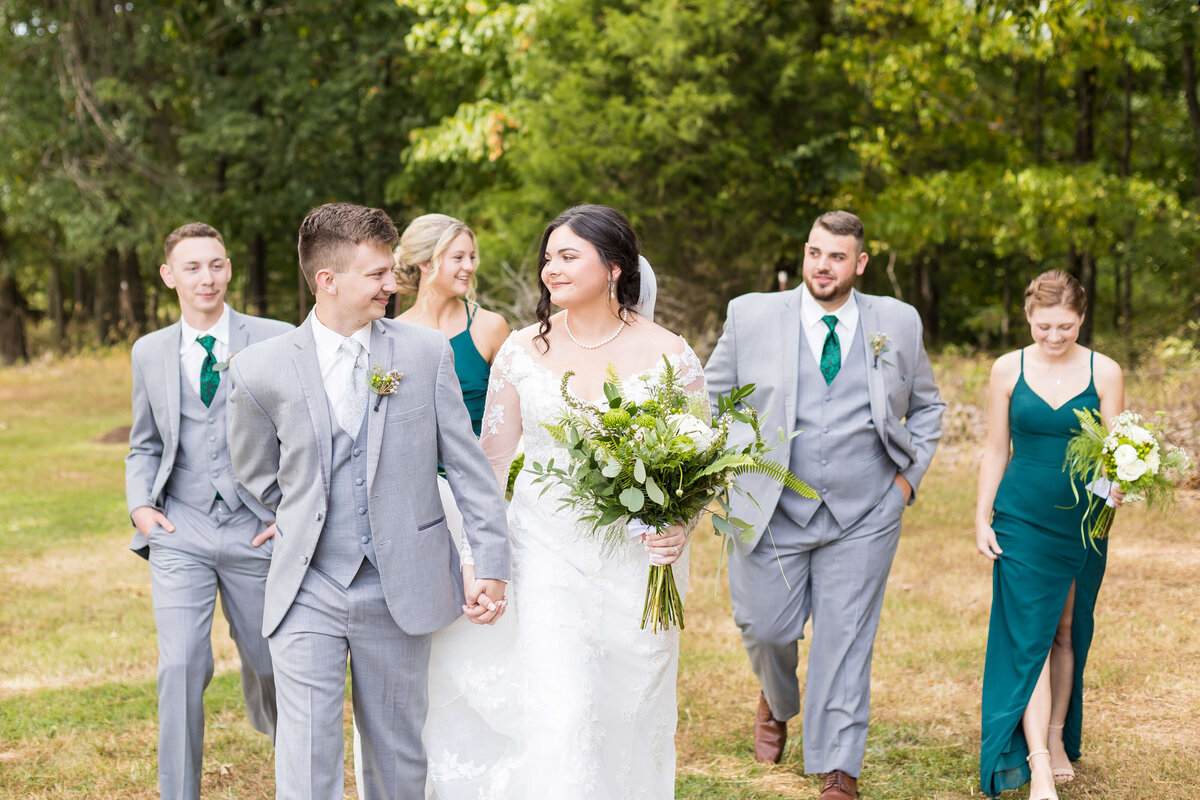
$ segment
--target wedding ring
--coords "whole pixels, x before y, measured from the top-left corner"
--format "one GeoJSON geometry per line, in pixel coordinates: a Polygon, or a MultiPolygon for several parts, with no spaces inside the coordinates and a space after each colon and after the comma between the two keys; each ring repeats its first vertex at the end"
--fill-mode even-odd
{"type": "Polygon", "coordinates": [[[679,546],[675,546],[674,545],[673,550],[674,555],[678,556],[680,554],[680,550],[679,546]]]}

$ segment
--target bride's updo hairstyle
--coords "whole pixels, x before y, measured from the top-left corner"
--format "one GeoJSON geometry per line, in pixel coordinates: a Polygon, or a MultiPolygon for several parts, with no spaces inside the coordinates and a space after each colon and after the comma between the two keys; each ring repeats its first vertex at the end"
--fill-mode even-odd
{"type": "Polygon", "coordinates": [[[1026,290],[1024,308],[1027,315],[1037,308],[1047,308],[1064,307],[1083,318],[1087,307],[1086,295],[1078,280],[1065,271],[1056,269],[1047,271],[1033,279],[1026,290]]]}
{"type": "MultiPolygon", "coordinates": [[[[396,277],[399,294],[417,294],[422,276],[420,264],[429,264],[431,268],[428,277],[433,278],[440,272],[442,258],[452,242],[462,233],[469,233],[478,255],[478,247],[474,232],[464,223],[448,215],[432,213],[420,216],[413,220],[404,231],[395,250],[396,263],[393,270],[396,277]]],[[[475,277],[472,273],[467,299],[474,302],[475,277]]]]}
{"type": "Polygon", "coordinates": [[[611,268],[615,265],[622,270],[615,283],[614,292],[622,317],[638,304],[641,286],[639,263],[640,243],[628,219],[620,211],[605,205],[586,204],[568,208],[549,224],[542,236],[538,252],[537,271],[540,295],[536,310],[536,316],[539,322],[539,333],[533,338],[543,353],[548,352],[549,344],[546,337],[551,329],[551,303],[549,290],[542,280],[542,270],[546,262],[548,241],[553,231],[563,226],[590,243],[597,251],[601,260],[611,268]]]}

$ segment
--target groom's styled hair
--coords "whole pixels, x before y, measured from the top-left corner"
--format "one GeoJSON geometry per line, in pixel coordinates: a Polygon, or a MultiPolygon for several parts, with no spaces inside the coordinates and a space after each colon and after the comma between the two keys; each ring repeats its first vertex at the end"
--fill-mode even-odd
{"type": "Polygon", "coordinates": [[[820,227],[837,236],[852,236],[856,239],[858,253],[862,253],[865,237],[864,227],[860,218],[851,212],[837,210],[824,213],[814,221],[813,227],[820,227]]]}
{"type": "Polygon", "coordinates": [[[352,260],[357,246],[365,242],[391,251],[399,239],[397,229],[388,215],[383,210],[344,203],[330,203],[315,208],[308,212],[299,229],[298,244],[298,256],[301,270],[311,291],[316,292],[315,275],[324,268],[334,272],[344,272],[352,260]]]}

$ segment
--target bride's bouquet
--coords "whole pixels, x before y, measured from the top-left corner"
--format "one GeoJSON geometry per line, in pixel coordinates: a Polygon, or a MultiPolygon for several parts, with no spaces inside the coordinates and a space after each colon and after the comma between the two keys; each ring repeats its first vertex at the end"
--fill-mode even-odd
{"type": "MultiPolygon", "coordinates": [[[[1142,423],[1140,415],[1126,411],[1113,418],[1107,428],[1099,415],[1091,409],[1074,410],[1082,429],[1068,441],[1064,469],[1074,479],[1087,481],[1088,505],[1081,531],[1085,542],[1095,547],[1094,540],[1108,536],[1115,513],[1115,506],[1108,493],[1114,484],[1124,495],[1124,504],[1142,501],[1162,507],[1173,503],[1175,484],[1192,468],[1187,455],[1179,447],[1166,447],[1160,442],[1160,427],[1142,423]],[[1089,530],[1088,521],[1095,507],[1103,502],[1103,506],[1089,530]]],[[[1080,499],[1072,481],[1072,487],[1077,503],[1080,499]]]]}
{"type": "MultiPolygon", "coordinates": [[[[618,377],[610,370],[611,380],[604,385],[607,409],[578,401],[567,388],[572,371],[562,377],[561,392],[567,407],[558,423],[544,426],[571,457],[566,465],[534,464],[529,468],[535,482],[546,483],[543,494],[555,484],[566,486],[561,508],[574,510],[596,535],[603,536],[606,552],[613,552],[629,538],[650,530],[660,536],[669,525],[692,523],[715,498],[721,510],[710,511],[716,532],[728,536],[737,533],[747,541],[753,534],[747,522],[731,517],[727,494],[737,474],[759,472],[812,499],[817,493],[782,466],[765,458],[768,448],[761,435],[758,415],[752,407],[737,409],[737,404],[754,392],[751,384],[719,398],[717,419],[710,421],[707,397],[703,393],[687,394],[676,370],[664,356],[664,367],[649,388],[649,399],[639,403],[624,398],[618,377]],[[741,447],[727,446],[729,426],[735,420],[751,425],[755,441],[741,447]]],[[[650,567],[641,628],[649,624],[654,632],[684,625],[683,605],[670,565],[650,567]]]]}

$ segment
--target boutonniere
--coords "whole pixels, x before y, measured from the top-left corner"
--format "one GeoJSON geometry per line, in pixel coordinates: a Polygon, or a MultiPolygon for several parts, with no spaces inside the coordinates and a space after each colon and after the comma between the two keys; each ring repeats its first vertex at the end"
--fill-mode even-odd
{"type": "MultiPolygon", "coordinates": [[[[869,335],[869,342],[873,352],[874,356],[873,368],[877,368],[881,356],[888,351],[891,340],[887,334],[880,332],[871,332],[869,335]]],[[[890,365],[885,359],[884,363],[890,365]]]]}
{"type": "Polygon", "coordinates": [[[230,364],[234,356],[240,351],[230,352],[225,360],[216,362],[213,367],[214,371],[220,372],[229,369],[230,364]]]}
{"type": "Polygon", "coordinates": [[[383,395],[395,394],[398,382],[403,378],[403,373],[396,370],[383,371],[382,367],[374,364],[368,377],[368,385],[371,391],[377,395],[373,410],[378,412],[383,395]]]}

